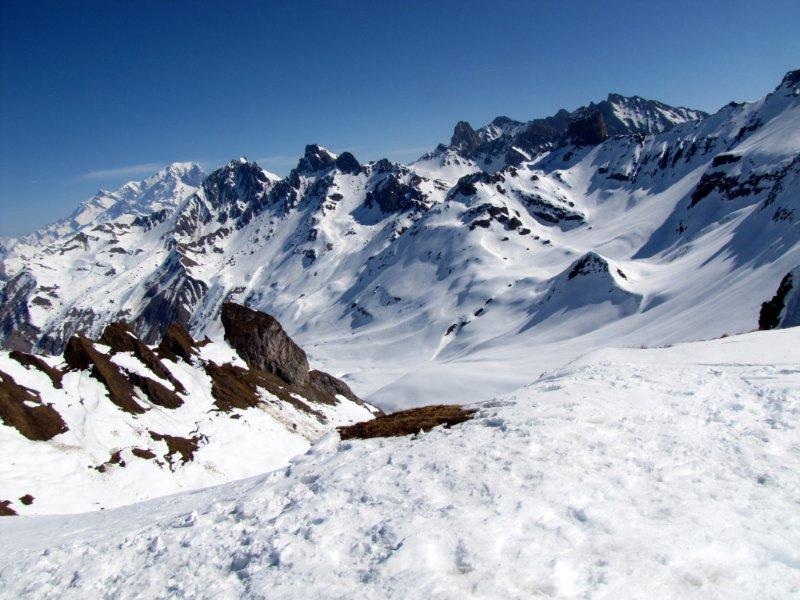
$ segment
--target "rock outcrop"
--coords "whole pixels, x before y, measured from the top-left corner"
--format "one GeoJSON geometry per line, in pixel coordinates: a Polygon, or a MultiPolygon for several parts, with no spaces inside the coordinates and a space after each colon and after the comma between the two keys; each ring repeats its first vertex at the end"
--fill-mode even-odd
{"type": "Polygon", "coordinates": [[[222,305],[221,318],[225,333],[225,339],[251,368],[275,374],[289,384],[305,385],[309,379],[309,364],[305,353],[288,335],[277,320],[270,315],[250,309],[244,306],[229,302],[222,305]]]}
{"type": "Polygon", "coordinates": [[[764,330],[796,326],[800,325],[800,266],[783,277],[773,298],[762,304],[758,320],[759,329],[764,330]]]}
{"type": "Polygon", "coordinates": [[[566,135],[571,142],[580,145],[596,145],[608,138],[608,131],[602,115],[598,110],[589,110],[572,116],[569,122],[566,135]]]}
{"type": "Polygon", "coordinates": [[[482,140],[468,122],[464,121],[459,121],[456,125],[452,136],[450,144],[465,156],[471,155],[481,144],[482,140]]]}
{"type": "Polygon", "coordinates": [[[68,430],[67,426],[59,413],[49,404],[43,402],[38,392],[29,389],[19,384],[7,373],[0,371],[0,420],[3,424],[17,429],[19,433],[30,440],[39,441],[48,440],[57,435],[68,430]]]}

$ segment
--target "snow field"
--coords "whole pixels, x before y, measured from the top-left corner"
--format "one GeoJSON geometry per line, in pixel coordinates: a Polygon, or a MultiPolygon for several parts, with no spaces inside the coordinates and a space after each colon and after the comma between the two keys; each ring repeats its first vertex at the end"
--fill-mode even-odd
{"type": "Polygon", "coordinates": [[[65,517],[6,519],[0,525],[8,550],[0,560],[0,595],[35,597],[351,598],[355,597],[512,598],[784,598],[800,593],[800,459],[798,429],[800,422],[800,330],[790,329],[651,350],[613,349],[598,352],[509,395],[479,404],[475,419],[457,427],[410,438],[340,442],[336,433],[326,436],[284,470],[242,482],[102,513],[65,517]]]}

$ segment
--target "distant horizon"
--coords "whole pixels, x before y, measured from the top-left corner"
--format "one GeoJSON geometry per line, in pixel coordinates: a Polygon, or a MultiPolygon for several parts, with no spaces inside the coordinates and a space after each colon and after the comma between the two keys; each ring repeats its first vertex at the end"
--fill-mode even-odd
{"type": "Polygon", "coordinates": [[[552,2],[521,3],[509,0],[488,8],[477,2],[375,6],[362,1],[340,6],[313,2],[300,7],[275,3],[241,2],[231,6],[214,2],[155,4],[38,3],[4,2],[0,9],[0,167],[7,176],[0,194],[0,237],[21,236],[66,216],[100,189],[115,190],[129,181],[139,181],[174,162],[197,162],[208,172],[240,155],[283,177],[295,165],[307,143],[319,143],[335,152],[350,151],[363,163],[384,158],[406,164],[448,139],[457,120],[466,120],[476,128],[501,115],[524,121],[603,100],[611,92],[714,113],[730,101],[754,101],[770,92],[788,71],[799,67],[800,45],[792,25],[800,20],[800,5],[789,1],[678,3],[660,6],[618,0],[602,6],[585,4],[580,11],[552,2]]]}

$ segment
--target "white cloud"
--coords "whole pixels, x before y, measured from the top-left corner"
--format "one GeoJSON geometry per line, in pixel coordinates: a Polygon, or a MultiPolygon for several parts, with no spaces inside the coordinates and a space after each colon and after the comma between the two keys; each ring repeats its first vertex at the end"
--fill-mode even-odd
{"type": "Polygon", "coordinates": [[[75,179],[84,181],[89,180],[102,180],[141,175],[150,175],[164,167],[163,163],[141,163],[143,164],[130,165],[116,168],[93,170],[88,172],[75,179]]]}

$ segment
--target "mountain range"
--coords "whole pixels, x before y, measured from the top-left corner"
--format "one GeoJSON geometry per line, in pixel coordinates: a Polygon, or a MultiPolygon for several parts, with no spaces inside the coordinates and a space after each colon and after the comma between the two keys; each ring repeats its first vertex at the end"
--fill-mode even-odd
{"type": "Polygon", "coordinates": [[[194,336],[220,338],[219,307],[230,300],[273,314],[320,365],[341,374],[359,394],[388,409],[443,400],[474,400],[522,385],[529,372],[555,367],[590,349],[607,345],[659,345],[757,329],[761,304],[771,299],[783,278],[798,265],[797,189],[800,167],[798,72],[793,70],[761,101],[729,104],[713,114],[612,94],[604,101],[523,123],[502,116],[477,129],[459,121],[451,139],[407,166],[383,160],[362,164],[349,151],[338,154],[311,144],[287,177],[278,177],[245,158],[235,159],[204,177],[198,165],[175,164],[143,182],[96,195],[64,221],[5,245],[0,293],[0,341],[6,349],[59,355],[74,334],[98,337],[109,323],[125,320],[146,344],[156,344],[172,322],[183,323],[194,336]],[[503,355],[507,368],[483,370],[481,362],[503,355]]]}
{"type": "Polygon", "coordinates": [[[14,503],[16,512],[58,512],[107,507],[256,474],[279,467],[329,430],[390,410],[447,402],[470,403],[511,391],[594,350],[611,346],[660,346],[800,323],[800,71],[791,71],[763,100],[729,104],[713,114],[612,94],[602,102],[524,122],[501,117],[477,129],[461,120],[449,140],[407,166],[380,160],[363,164],[352,154],[310,144],[286,178],[239,157],[206,175],[198,165],[176,162],[145,180],[95,195],[64,220],[3,244],[0,290],[0,448],[13,459],[0,499],[32,497],[35,504],[14,503]]]}

